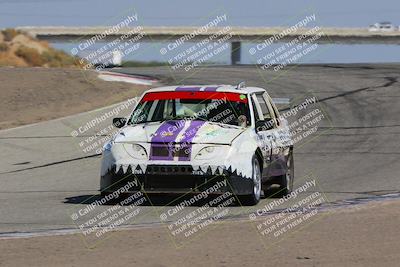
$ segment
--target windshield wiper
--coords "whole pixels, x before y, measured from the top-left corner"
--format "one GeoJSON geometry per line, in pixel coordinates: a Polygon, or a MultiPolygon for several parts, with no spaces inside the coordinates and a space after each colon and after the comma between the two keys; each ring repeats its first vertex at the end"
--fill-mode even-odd
{"type": "Polygon", "coordinates": [[[215,124],[222,127],[228,127],[226,126],[233,127],[241,128],[245,128],[247,127],[237,126],[239,125],[228,124],[220,122],[210,121],[206,121],[209,122],[211,124],[215,124]]]}
{"type": "Polygon", "coordinates": [[[159,119],[159,120],[144,121],[138,122],[128,122],[128,125],[136,125],[148,123],[155,122],[159,122],[164,121],[163,119],[159,119]]]}

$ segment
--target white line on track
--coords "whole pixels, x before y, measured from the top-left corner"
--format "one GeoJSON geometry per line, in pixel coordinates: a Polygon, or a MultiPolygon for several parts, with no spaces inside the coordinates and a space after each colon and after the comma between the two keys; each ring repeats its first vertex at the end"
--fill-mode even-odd
{"type": "MultiPolygon", "coordinates": [[[[54,119],[43,121],[25,125],[15,127],[11,128],[5,129],[0,130],[0,134],[15,130],[26,128],[43,124],[51,122],[54,122],[63,120],[75,117],[82,115],[89,114],[101,111],[106,109],[110,109],[116,106],[124,104],[124,103],[128,101],[127,100],[107,106],[88,111],[83,112],[66,116],[54,119]]],[[[134,97],[135,101],[136,101],[140,98],[138,97],[134,97]]]]}

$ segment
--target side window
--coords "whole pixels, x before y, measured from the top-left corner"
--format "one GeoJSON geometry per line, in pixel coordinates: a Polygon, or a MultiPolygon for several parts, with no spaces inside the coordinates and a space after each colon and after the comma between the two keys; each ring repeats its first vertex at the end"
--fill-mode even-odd
{"type": "Polygon", "coordinates": [[[267,98],[272,108],[272,111],[277,125],[279,126],[280,124],[279,118],[280,118],[279,112],[272,100],[270,96],[268,94],[267,98]]]}
{"type": "Polygon", "coordinates": [[[140,103],[139,103],[134,112],[133,112],[129,122],[127,123],[129,124],[133,124],[140,123],[143,121],[147,120],[147,119],[149,115],[150,108],[151,108],[153,103],[151,100],[150,102],[140,103]]]}
{"type": "Polygon", "coordinates": [[[252,94],[251,97],[253,106],[253,110],[255,115],[255,121],[260,120],[264,120],[263,113],[262,115],[262,110],[257,98],[256,94],[252,94]]]}
{"type": "Polygon", "coordinates": [[[260,120],[261,120],[261,119],[258,112],[255,101],[254,102],[254,98],[253,97],[252,105],[254,116],[254,118],[256,122],[260,120]]]}
{"type": "Polygon", "coordinates": [[[271,101],[274,113],[275,113],[276,122],[279,127],[280,123],[280,119],[279,121],[280,116],[278,111],[276,107],[273,103],[272,101],[271,101]]]}
{"type": "Polygon", "coordinates": [[[262,94],[256,94],[257,100],[260,106],[265,120],[270,120],[272,117],[269,111],[267,104],[264,99],[262,94]]]}

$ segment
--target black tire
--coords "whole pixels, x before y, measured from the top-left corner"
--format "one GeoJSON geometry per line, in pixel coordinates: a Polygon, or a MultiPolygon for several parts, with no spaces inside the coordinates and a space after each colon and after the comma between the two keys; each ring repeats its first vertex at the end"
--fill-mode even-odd
{"type": "Polygon", "coordinates": [[[252,179],[253,181],[251,191],[252,189],[252,193],[248,195],[240,196],[239,199],[242,205],[248,206],[252,206],[257,204],[260,200],[261,196],[261,185],[262,187],[261,181],[262,177],[261,168],[260,164],[256,156],[253,156],[252,161],[252,168],[253,166],[252,175],[252,179]]]}
{"type": "Polygon", "coordinates": [[[294,183],[294,163],[293,148],[290,148],[290,149],[287,161],[287,170],[286,174],[281,176],[279,180],[280,188],[280,195],[285,196],[291,193],[293,189],[294,183]]]}

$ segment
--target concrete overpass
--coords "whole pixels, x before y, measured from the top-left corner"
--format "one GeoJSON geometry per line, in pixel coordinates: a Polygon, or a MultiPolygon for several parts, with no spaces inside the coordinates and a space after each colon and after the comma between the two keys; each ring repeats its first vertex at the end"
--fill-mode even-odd
{"type": "MultiPolygon", "coordinates": [[[[314,42],[324,44],[330,43],[341,44],[393,44],[400,45],[400,31],[384,32],[371,32],[366,28],[329,28],[321,27],[318,32],[323,33],[321,37],[314,42]]],[[[20,27],[16,29],[24,31],[33,36],[39,39],[51,42],[80,42],[102,34],[107,31],[111,27],[20,27]]],[[[231,38],[228,39],[231,44],[231,58],[232,64],[240,63],[241,42],[255,43],[261,43],[268,39],[278,35],[283,32],[287,28],[277,27],[230,27],[231,38]]],[[[182,37],[192,35],[200,27],[170,27],[158,26],[156,27],[142,27],[141,32],[143,35],[140,41],[155,42],[173,42],[182,37]]],[[[287,34],[274,42],[287,42],[305,34],[311,37],[316,34],[309,34],[310,28],[300,28],[295,31],[287,34]]],[[[193,36],[188,42],[195,42],[200,41],[222,31],[225,27],[212,27],[206,32],[193,36]]],[[[100,41],[111,41],[122,36],[130,33],[133,28],[125,27],[116,32],[106,36],[100,41]]]]}

